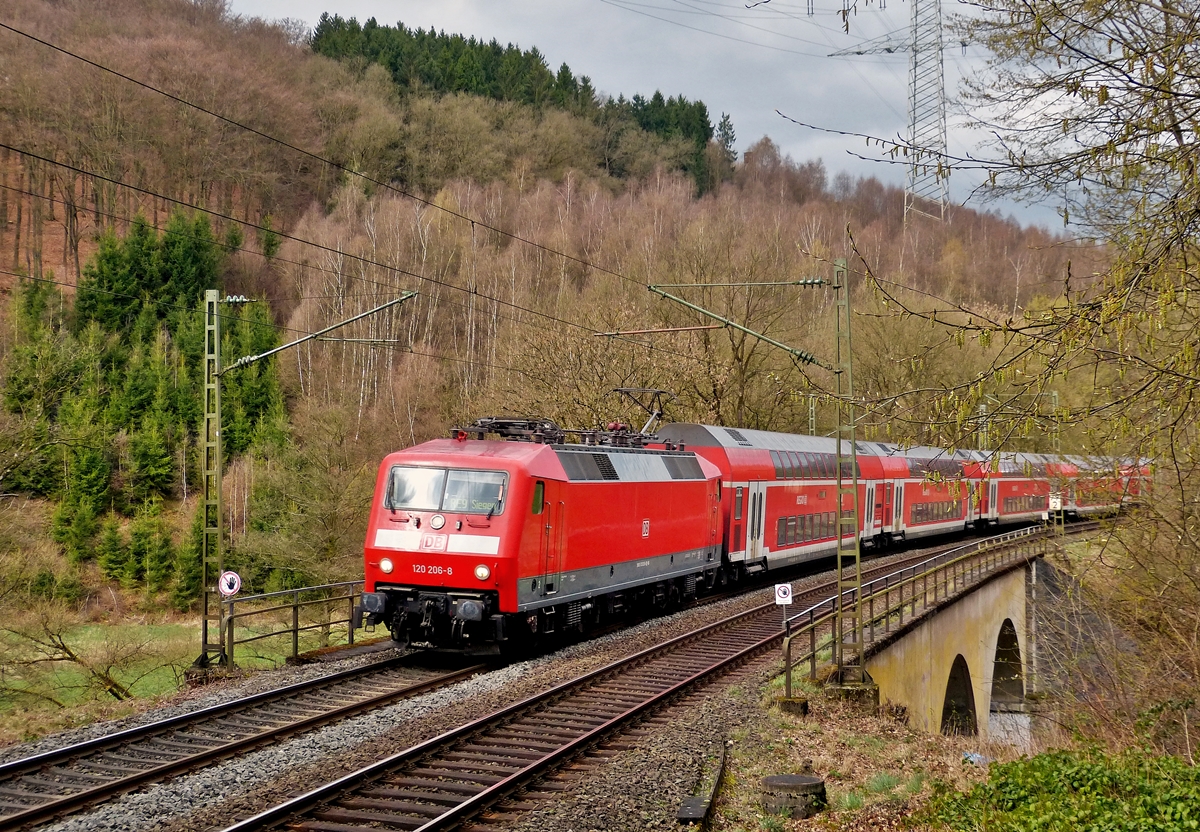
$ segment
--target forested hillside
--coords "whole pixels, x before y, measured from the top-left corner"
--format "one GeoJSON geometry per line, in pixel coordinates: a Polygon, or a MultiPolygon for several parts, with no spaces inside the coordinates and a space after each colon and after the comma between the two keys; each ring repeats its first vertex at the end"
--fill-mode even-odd
{"type": "MultiPolygon", "coordinates": [[[[603,94],[565,65],[552,74],[538,50],[326,16],[310,39],[298,27],[236,17],[213,0],[12,0],[9,25],[129,77],[124,79],[8,30],[0,33],[7,82],[0,87],[0,262],[7,299],[0,336],[3,406],[0,421],[0,606],[13,612],[7,631],[20,644],[51,609],[84,620],[191,607],[197,597],[196,498],[202,289],[213,287],[254,301],[224,308],[226,362],[345,319],[412,289],[418,298],[338,332],[341,342],[317,341],[224,377],[228,558],[255,591],[356,578],[374,469],[383,454],[480,415],[521,412],[584,427],[635,416],[610,391],[617,386],[663,387],[678,395],[667,417],[782,430],[808,430],[809,395],[822,397],[830,378],[730,328],[647,338],[596,334],[708,322],[647,292],[647,283],[767,283],[830,274],[831,259],[848,255],[856,265],[856,371],[869,436],[960,445],[975,438],[938,392],[984,371],[1003,344],[961,339],[893,317],[860,276],[865,267],[902,298],[940,296],[1016,318],[1056,297],[1064,275],[1093,273],[1105,254],[988,213],[952,208],[945,223],[904,222],[900,189],[831,172],[821,160],[792,161],[765,137],[738,156],[728,118],[713,129],[705,104],[678,97],[603,94]]],[[[791,286],[695,289],[694,301],[819,356],[832,351],[831,294],[791,286]]],[[[1032,420],[1022,431],[1026,448],[1047,447],[1047,425],[1032,420]]],[[[817,398],[817,430],[833,425],[829,402],[817,398]]]]}
{"type": "Polygon", "coordinates": [[[734,133],[727,114],[722,116],[717,130],[715,155],[706,152],[715,132],[706,106],[700,101],[691,102],[682,96],[665,97],[658,90],[649,99],[638,93],[629,98],[598,95],[587,75],[576,77],[564,62],[554,74],[537,48],[523,51],[511,44],[503,47],[495,40],[485,43],[458,35],[408,29],[401,22],[394,27],[378,25],[374,17],[360,26],[356,20],[323,14],[311,37],[314,52],[352,64],[365,61],[385,67],[400,90],[407,94],[436,93],[460,93],[543,108],[549,106],[587,118],[600,129],[603,170],[623,179],[632,173],[627,145],[644,141],[639,130],[663,140],[682,139],[690,148],[680,161],[682,169],[690,174],[701,194],[715,187],[730,171],[734,133]]]}

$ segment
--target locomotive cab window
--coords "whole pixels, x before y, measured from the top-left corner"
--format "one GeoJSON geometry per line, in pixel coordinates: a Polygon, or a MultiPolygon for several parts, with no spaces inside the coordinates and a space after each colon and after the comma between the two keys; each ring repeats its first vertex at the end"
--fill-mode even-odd
{"type": "Polygon", "coordinates": [[[505,485],[508,476],[501,472],[466,470],[452,470],[448,472],[442,507],[444,511],[464,513],[482,513],[493,515],[502,513],[505,485]]]}
{"type": "Polygon", "coordinates": [[[494,515],[502,513],[508,474],[500,471],[487,471],[396,466],[392,469],[385,506],[392,509],[401,509],[494,515]]]}
{"type": "Polygon", "coordinates": [[[444,487],[446,471],[442,469],[396,467],[391,470],[391,480],[386,504],[388,508],[396,508],[418,510],[439,510],[444,487]]]}
{"type": "Polygon", "coordinates": [[[534,489],[532,511],[533,515],[538,515],[543,512],[544,504],[544,497],[545,485],[543,481],[536,481],[534,489]]]}

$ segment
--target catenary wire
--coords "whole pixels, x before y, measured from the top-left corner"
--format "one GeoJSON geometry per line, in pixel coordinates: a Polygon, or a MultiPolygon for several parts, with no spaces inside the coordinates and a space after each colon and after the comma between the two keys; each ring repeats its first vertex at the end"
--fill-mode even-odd
{"type": "MultiPolygon", "coordinates": [[[[518,368],[491,364],[474,359],[449,356],[419,351],[407,346],[398,346],[380,342],[373,346],[419,356],[460,363],[467,363],[486,368],[514,372],[530,376],[528,371],[518,368]]],[[[142,300],[160,308],[181,310],[190,313],[200,313],[195,308],[162,301],[150,301],[135,295],[99,289],[93,291],[117,297],[142,300]]],[[[300,336],[311,335],[311,332],[298,328],[252,321],[218,312],[217,317],[223,320],[261,325],[300,336]]],[[[74,284],[43,277],[37,277],[0,268],[0,275],[5,275],[35,282],[73,288],[74,284]]]]}
{"type": "Polygon", "coordinates": [[[298,153],[306,157],[415,201],[523,244],[638,285],[644,285],[616,271],[611,270],[570,254],[549,247],[438,204],[388,182],[379,180],[247,125],[125,74],[0,21],[0,28],[11,32],[176,102],[298,153]]]}
{"type": "MultiPolygon", "coordinates": [[[[194,205],[107,177],[90,172],[0,143],[0,147],[89,176],[147,195],[261,231],[268,231],[290,240],[386,270],[395,271],[449,289],[469,294],[479,298],[594,335],[596,329],[467,288],[433,278],[426,277],[399,267],[387,265],[374,260],[338,250],[279,231],[274,230],[209,209],[194,205]]],[[[388,291],[394,291],[400,287],[307,263],[296,263],[302,268],[309,268],[344,277],[349,280],[375,286],[388,291]]],[[[701,361],[698,357],[657,346],[638,340],[616,336],[615,339],[672,357],[696,361],[701,361]]],[[[101,212],[105,216],[129,222],[128,219],[101,212]]],[[[58,201],[38,194],[37,198],[54,202],[58,201]]],[[[523,323],[514,318],[514,323],[523,323]]]]}

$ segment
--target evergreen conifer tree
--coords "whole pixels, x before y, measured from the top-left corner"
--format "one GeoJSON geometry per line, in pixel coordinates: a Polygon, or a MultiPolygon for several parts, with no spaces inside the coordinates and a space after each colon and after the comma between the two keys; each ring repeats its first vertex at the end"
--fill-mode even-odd
{"type": "Polygon", "coordinates": [[[202,580],[203,507],[201,504],[194,513],[192,524],[186,537],[176,553],[176,566],[175,571],[177,579],[171,596],[173,605],[180,613],[189,610],[199,598],[202,580]]]}
{"type": "Polygon", "coordinates": [[[102,574],[110,580],[120,579],[125,571],[129,552],[121,532],[119,517],[110,512],[101,525],[100,535],[96,548],[96,554],[102,574]]]}
{"type": "Polygon", "coordinates": [[[159,592],[166,588],[174,572],[175,566],[175,548],[168,528],[161,514],[161,507],[158,500],[145,502],[134,525],[142,523],[149,534],[144,557],[144,566],[146,586],[150,592],[159,592]]]}
{"type": "Polygon", "coordinates": [[[127,558],[120,579],[123,586],[130,589],[135,588],[145,581],[147,576],[147,565],[153,548],[154,528],[154,518],[144,505],[138,512],[130,528],[130,539],[127,558]]]}

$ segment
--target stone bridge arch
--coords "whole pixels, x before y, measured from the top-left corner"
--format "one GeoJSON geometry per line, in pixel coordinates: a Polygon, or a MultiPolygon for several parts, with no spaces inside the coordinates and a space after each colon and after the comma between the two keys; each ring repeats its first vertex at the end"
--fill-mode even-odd
{"type": "Polygon", "coordinates": [[[997,576],[873,646],[868,654],[867,671],[878,686],[880,703],[903,706],[913,727],[933,733],[964,733],[1013,740],[1022,734],[1019,723],[1024,719],[1027,727],[1028,658],[1031,653],[1028,637],[1027,595],[1036,564],[1023,566],[997,576]]]}

